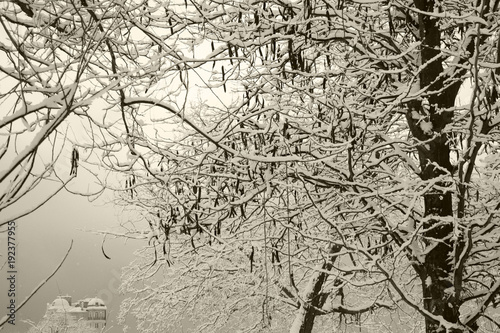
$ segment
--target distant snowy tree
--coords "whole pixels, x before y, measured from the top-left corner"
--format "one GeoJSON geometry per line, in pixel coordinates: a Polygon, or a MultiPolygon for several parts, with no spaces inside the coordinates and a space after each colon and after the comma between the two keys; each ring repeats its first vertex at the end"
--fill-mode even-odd
{"type": "Polygon", "coordinates": [[[95,333],[104,332],[106,328],[98,329],[90,325],[90,323],[84,319],[76,320],[67,314],[61,313],[51,313],[43,317],[37,325],[33,325],[29,330],[28,333],[95,333]]]}

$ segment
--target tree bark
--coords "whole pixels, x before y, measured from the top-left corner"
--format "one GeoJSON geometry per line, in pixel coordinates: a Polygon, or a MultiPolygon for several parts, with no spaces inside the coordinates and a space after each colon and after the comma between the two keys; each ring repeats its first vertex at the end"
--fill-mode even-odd
{"type": "MultiPolygon", "coordinates": [[[[438,178],[448,174],[453,174],[453,168],[450,159],[450,150],[448,134],[443,130],[452,121],[453,112],[442,110],[452,108],[461,82],[445,87],[443,71],[443,58],[440,54],[441,42],[441,33],[438,20],[427,14],[435,11],[435,0],[415,0],[415,5],[421,12],[418,16],[418,25],[422,44],[421,53],[421,70],[419,74],[420,88],[426,88],[428,104],[424,105],[421,100],[409,102],[409,113],[407,117],[412,134],[423,143],[418,147],[421,172],[420,176],[424,181],[438,178]],[[432,130],[424,129],[418,124],[422,121],[430,122],[432,130]],[[414,114],[418,114],[420,118],[416,121],[414,114]]],[[[447,188],[450,184],[441,180],[423,197],[425,222],[423,236],[427,246],[425,259],[419,268],[425,309],[434,315],[441,316],[447,321],[453,323],[459,323],[459,299],[450,290],[453,286],[453,268],[452,251],[454,247],[453,234],[453,223],[448,219],[442,217],[453,217],[453,205],[452,194],[447,188]]],[[[436,333],[446,331],[438,322],[430,318],[425,318],[426,333],[436,333]]]]}
{"type": "Polygon", "coordinates": [[[301,304],[290,330],[290,333],[312,333],[315,318],[317,314],[317,308],[321,308],[324,304],[327,298],[327,295],[320,294],[324,284],[327,280],[329,274],[325,273],[331,270],[336,259],[336,255],[341,249],[341,247],[333,244],[329,252],[331,256],[330,260],[318,266],[319,269],[313,273],[305,290],[301,304]]]}

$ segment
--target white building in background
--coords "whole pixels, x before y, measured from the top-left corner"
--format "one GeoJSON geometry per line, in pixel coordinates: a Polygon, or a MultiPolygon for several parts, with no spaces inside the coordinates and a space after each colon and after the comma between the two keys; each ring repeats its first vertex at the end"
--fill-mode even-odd
{"type": "Polygon", "coordinates": [[[107,307],[101,299],[97,298],[88,298],[72,302],[72,296],[58,296],[52,303],[48,303],[45,316],[42,321],[43,323],[40,328],[43,333],[55,333],[90,332],[102,332],[106,325],[107,313],[107,307]]]}

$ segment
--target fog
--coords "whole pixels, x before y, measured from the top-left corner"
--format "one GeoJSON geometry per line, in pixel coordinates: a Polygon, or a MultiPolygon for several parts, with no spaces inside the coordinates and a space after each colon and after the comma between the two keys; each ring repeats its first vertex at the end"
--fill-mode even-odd
{"type": "MultiPolygon", "coordinates": [[[[66,261],[62,267],[16,315],[15,326],[8,324],[4,325],[2,332],[25,332],[31,327],[27,321],[37,323],[45,313],[47,303],[51,302],[59,295],[71,295],[74,301],[89,297],[99,297],[106,303],[108,310],[107,333],[123,332],[123,328],[118,326],[116,319],[123,296],[119,295],[118,291],[121,268],[132,260],[132,252],[142,244],[138,242],[115,239],[108,236],[104,245],[105,252],[111,259],[106,259],[101,250],[103,236],[91,231],[100,230],[121,230],[116,227],[127,219],[117,212],[113,206],[103,202],[110,201],[110,197],[104,195],[94,202],[89,202],[88,198],[67,193],[62,191],[35,212],[16,221],[16,240],[18,244],[16,257],[17,275],[16,296],[18,304],[28,296],[38,284],[52,273],[64,256],[73,240],[73,247],[66,261]]],[[[2,271],[0,303],[3,309],[7,303],[7,282],[5,276],[6,272],[5,267],[2,271]]],[[[3,254],[7,247],[5,234],[0,234],[1,250],[3,254]]],[[[132,324],[127,332],[136,332],[132,324]]]]}

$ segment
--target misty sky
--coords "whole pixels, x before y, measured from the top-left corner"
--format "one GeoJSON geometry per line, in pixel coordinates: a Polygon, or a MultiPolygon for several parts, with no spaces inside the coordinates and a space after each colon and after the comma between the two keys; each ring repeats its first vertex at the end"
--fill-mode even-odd
{"type": "MultiPolygon", "coordinates": [[[[142,244],[137,241],[133,242],[107,237],[104,248],[111,261],[105,258],[101,250],[102,236],[82,230],[120,230],[115,227],[126,220],[111,204],[103,205],[103,201],[111,199],[109,195],[98,200],[98,203],[90,203],[86,197],[73,195],[62,191],[37,211],[17,221],[17,239],[18,243],[17,264],[18,271],[17,292],[17,300],[18,304],[44,279],[53,271],[65,254],[73,238],[73,248],[64,265],[52,279],[21,309],[16,318],[16,326],[5,324],[1,333],[26,332],[30,326],[22,321],[29,320],[37,323],[45,313],[47,303],[51,302],[60,294],[69,294],[76,300],[88,297],[101,297],[108,306],[108,333],[122,332],[123,328],[117,326],[116,319],[122,297],[118,294],[119,278],[122,267],[132,261],[132,252],[142,244]]],[[[2,309],[7,303],[7,282],[5,277],[6,271],[2,270],[0,302],[2,309]]],[[[5,253],[7,247],[5,234],[0,234],[1,252],[5,253]]],[[[136,332],[135,327],[131,326],[127,332],[136,332]]]]}

